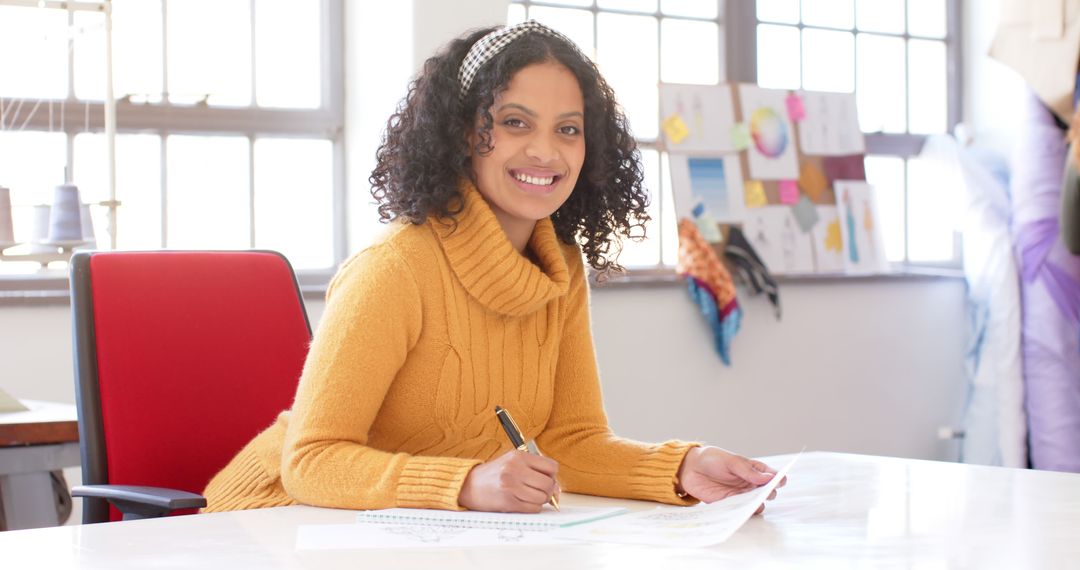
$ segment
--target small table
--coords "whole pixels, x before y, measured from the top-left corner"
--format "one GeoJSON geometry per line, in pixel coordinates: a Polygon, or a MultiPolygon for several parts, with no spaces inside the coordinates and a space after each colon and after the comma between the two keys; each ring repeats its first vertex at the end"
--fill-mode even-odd
{"type": "Polygon", "coordinates": [[[72,405],[32,400],[19,400],[29,409],[25,411],[0,413],[0,496],[3,502],[4,519],[9,530],[56,526],[62,522],[58,520],[50,472],[59,468],[80,465],[80,457],[76,407],[72,405]]]}

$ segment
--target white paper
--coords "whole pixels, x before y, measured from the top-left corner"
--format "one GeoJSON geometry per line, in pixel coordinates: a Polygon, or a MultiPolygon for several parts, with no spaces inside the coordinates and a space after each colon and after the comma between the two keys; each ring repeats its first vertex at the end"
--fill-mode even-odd
{"type": "Polygon", "coordinates": [[[741,221],[745,211],[742,170],[737,155],[732,154],[720,157],[690,157],[678,154],[671,154],[669,160],[675,209],[677,219],[693,218],[692,211],[698,203],[702,203],[713,219],[719,222],[734,222],[741,221]]]}
{"type": "Polygon", "coordinates": [[[843,254],[844,250],[842,232],[840,225],[840,220],[835,206],[817,206],[818,213],[820,218],[818,223],[812,228],[812,232],[816,272],[821,273],[842,273],[845,268],[843,254]]]}
{"type": "Polygon", "coordinates": [[[665,141],[670,152],[690,153],[718,153],[735,151],[731,138],[731,130],[735,123],[732,93],[727,85],[714,86],[663,84],[660,90],[661,116],[664,120],[677,113],[687,127],[688,135],[677,143],[667,139],[665,133],[665,141]]]}
{"type": "Polygon", "coordinates": [[[558,511],[545,504],[539,513],[500,513],[469,511],[453,511],[434,509],[397,508],[361,511],[357,513],[357,522],[365,524],[409,524],[466,528],[523,528],[546,529],[585,523],[626,513],[627,509],[620,507],[581,507],[567,506],[558,511]]]}
{"type": "Polygon", "coordinates": [[[553,536],[550,531],[532,531],[516,529],[473,529],[434,525],[387,525],[367,523],[302,525],[298,528],[295,549],[300,550],[319,550],[447,548],[486,546],[539,545],[562,544],[567,543],[553,536]]]}
{"type": "Polygon", "coordinates": [[[843,257],[846,270],[854,272],[874,272],[889,271],[889,266],[885,252],[880,218],[876,204],[873,188],[864,181],[835,181],[834,185],[844,246],[843,257]]]}
{"type": "Polygon", "coordinates": [[[0,413],[13,412],[26,411],[29,409],[12,396],[2,389],[0,389],[0,413]]]}
{"type": "Polygon", "coordinates": [[[799,134],[800,150],[804,155],[827,156],[842,156],[858,154],[865,154],[865,140],[858,121],[855,94],[849,93],[799,92],[803,100],[805,116],[799,125],[799,134]]]}
{"type": "Polygon", "coordinates": [[[813,250],[810,235],[801,231],[789,205],[776,205],[748,209],[743,222],[743,233],[771,273],[777,274],[810,273],[814,271],[813,250]]]}
{"type": "Polygon", "coordinates": [[[723,543],[744,524],[777,486],[799,457],[795,456],[767,484],[752,491],[733,496],[710,504],[700,504],[693,507],[681,507],[667,506],[645,511],[641,511],[585,525],[551,531],[553,536],[577,540],[680,547],[702,547],[723,543]]]}
{"type": "Polygon", "coordinates": [[[763,89],[753,85],[739,85],[742,116],[742,120],[750,130],[751,142],[747,149],[749,168],[748,178],[756,180],[796,180],[800,177],[793,128],[788,116],[786,100],[789,92],[785,90],[763,89]]]}

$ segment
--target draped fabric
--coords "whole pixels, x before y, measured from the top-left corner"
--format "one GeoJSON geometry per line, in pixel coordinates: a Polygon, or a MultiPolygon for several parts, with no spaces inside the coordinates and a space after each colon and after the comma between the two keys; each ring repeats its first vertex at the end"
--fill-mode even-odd
{"type": "Polygon", "coordinates": [[[1064,131],[1051,113],[1029,92],[1025,108],[1024,131],[1020,133],[1013,159],[1011,191],[1014,211],[1013,241],[1020,268],[1022,308],[1022,346],[1025,401],[1028,423],[1031,466],[1040,469],[1080,472],[1080,259],[1067,251],[1059,237],[1060,194],[1066,156],[1064,131]]]}

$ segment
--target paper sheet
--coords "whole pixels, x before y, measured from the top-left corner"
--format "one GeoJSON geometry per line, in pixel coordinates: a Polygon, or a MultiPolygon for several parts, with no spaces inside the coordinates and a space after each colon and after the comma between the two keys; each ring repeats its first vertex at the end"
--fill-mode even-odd
{"type": "Polygon", "coordinates": [[[845,268],[843,256],[843,238],[836,206],[816,206],[820,220],[812,229],[816,272],[821,273],[838,273],[843,272],[845,268]]]}
{"type": "Polygon", "coordinates": [[[515,529],[471,529],[432,525],[384,525],[366,523],[303,525],[298,528],[295,550],[339,550],[441,548],[453,548],[483,546],[541,545],[562,544],[567,543],[555,537],[548,531],[534,531],[515,529]]]}
{"type": "Polygon", "coordinates": [[[775,274],[809,273],[814,271],[813,252],[811,237],[802,230],[791,208],[787,206],[772,205],[748,210],[743,223],[743,232],[768,269],[775,274]]]}
{"type": "Polygon", "coordinates": [[[735,122],[732,94],[727,85],[714,86],[665,84],[660,87],[661,116],[665,118],[664,132],[669,152],[690,153],[719,153],[737,150],[729,134],[735,122]]]}
{"type": "Polygon", "coordinates": [[[0,389],[0,413],[26,411],[29,409],[12,396],[2,389],[0,389]]]}
{"type": "Polygon", "coordinates": [[[854,93],[801,92],[806,117],[800,122],[799,133],[800,150],[806,155],[833,156],[859,154],[865,153],[865,140],[859,124],[854,93]]]}
{"type": "Polygon", "coordinates": [[[846,270],[856,272],[884,272],[889,270],[889,264],[886,257],[880,219],[872,186],[864,182],[852,181],[838,181],[834,187],[837,197],[838,215],[842,232],[844,249],[843,256],[846,270]]]}
{"type": "Polygon", "coordinates": [[[739,85],[743,121],[748,125],[752,141],[747,150],[749,170],[746,177],[757,180],[773,180],[796,179],[800,176],[793,127],[788,115],[786,100],[788,92],[783,90],[763,89],[753,85],[739,85]]]}
{"type": "Polygon", "coordinates": [[[693,216],[692,211],[697,204],[703,204],[713,219],[719,222],[733,222],[741,219],[745,208],[743,197],[743,179],[739,161],[737,155],[728,155],[721,157],[690,157],[678,154],[670,154],[670,166],[673,195],[677,219],[693,216]]]}
{"type": "Polygon", "coordinates": [[[797,456],[781,468],[770,482],[758,489],[709,504],[702,504],[692,507],[660,507],[651,510],[641,511],[591,524],[552,531],[552,536],[577,540],[680,547],[702,547],[723,543],[748,520],[789,471],[798,458],[797,456]]]}

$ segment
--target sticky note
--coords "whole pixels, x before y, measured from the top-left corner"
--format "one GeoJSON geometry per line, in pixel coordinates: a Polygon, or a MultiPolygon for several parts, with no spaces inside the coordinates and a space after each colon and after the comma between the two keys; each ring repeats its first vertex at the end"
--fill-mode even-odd
{"type": "Polygon", "coordinates": [[[747,149],[750,145],[751,139],[750,131],[748,125],[744,123],[738,123],[732,126],[730,134],[731,142],[734,148],[739,151],[747,149]]]}
{"type": "Polygon", "coordinates": [[[789,119],[794,122],[802,121],[806,115],[804,102],[802,97],[796,93],[792,93],[787,96],[786,101],[787,110],[789,119]]]}
{"type": "Polygon", "coordinates": [[[800,228],[804,233],[808,232],[816,225],[820,218],[817,209],[807,196],[802,196],[792,208],[793,214],[800,228]]]}
{"type": "Polygon", "coordinates": [[[819,201],[822,194],[828,187],[828,181],[824,173],[812,162],[803,162],[800,168],[800,174],[798,184],[805,193],[814,201],[819,201]]]}
{"type": "Polygon", "coordinates": [[[781,180],[779,183],[779,190],[780,202],[783,204],[794,204],[798,202],[800,196],[797,183],[793,180],[781,180]]]}
{"type": "Polygon", "coordinates": [[[755,180],[747,180],[744,185],[744,197],[747,208],[754,208],[766,206],[768,202],[764,187],[761,181],[755,180]]]}
{"type": "Polygon", "coordinates": [[[839,219],[834,219],[827,227],[825,238],[825,246],[826,250],[837,252],[837,253],[842,252],[843,246],[839,219]]]}
{"type": "Polygon", "coordinates": [[[827,156],[823,158],[823,164],[826,177],[830,184],[838,180],[866,180],[864,161],[864,157],[861,155],[835,156],[827,156]]]}
{"type": "Polygon", "coordinates": [[[689,134],[687,125],[679,114],[675,113],[662,122],[662,127],[668,140],[673,144],[678,144],[684,140],[689,134]]]}

